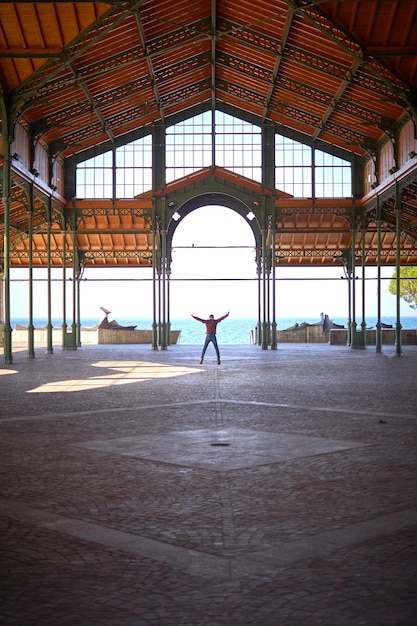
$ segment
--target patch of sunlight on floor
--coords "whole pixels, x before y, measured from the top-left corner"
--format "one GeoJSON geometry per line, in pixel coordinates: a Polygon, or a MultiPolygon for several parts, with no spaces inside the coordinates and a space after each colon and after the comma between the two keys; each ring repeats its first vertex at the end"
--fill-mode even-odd
{"type": "Polygon", "coordinates": [[[148,380],[163,378],[169,378],[197,373],[201,373],[202,370],[193,368],[166,365],[158,363],[118,361],[100,361],[91,365],[94,367],[103,368],[110,370],[110,372],[102,376],[93,376],[82,379],[65,380],[50,382],[33,389],[27,391],[27,393],[41,393],[82,391],[138,382],[144,382],[148,380]]]}

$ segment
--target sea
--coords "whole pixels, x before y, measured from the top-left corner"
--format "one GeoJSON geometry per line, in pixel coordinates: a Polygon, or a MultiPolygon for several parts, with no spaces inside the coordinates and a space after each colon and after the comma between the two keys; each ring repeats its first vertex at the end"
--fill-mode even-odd
{"type": "MultiPolygon", "coordinates": [[[[229,317],[218,325],[217,330],[218,343],[239,345],[250,344],[250,331],[256,327],[257,320],[253,319],[229,317]]],[[[179,343],[183,345],[191,345],[200,344],[204,341],[205,329],[204,325],[190,318],[172,318],[171,323],[171,330],[181,330],[179,343]]],[[[318,323],[318,318],[277,318],[277,330],[283,330],[291,327],[298,323],[306,322],[311,324],[318,323]]],[[[117,323],[124,326],[136,325],[136,329],[152,329],[152,319],[117,318],[117,323]]],[[[417,329],[417,316],[405,316],[401,318],[402,329],[417,329]]],[[[100,319],[82,318],[81,323],[82,328],[91,328],[99,324],[100,319]]],[[[28,326],[28,318],[11,318],[11,327],[16,329],[16,324],[28,326]]],[[[33,320],[35,328],[44,328],[47,324],[47,318],[37,318],[33,320]]],[[[331,320],[336,324],[347,326],[347,319],[342,317],[335,317],[331,320]]],[[[376,327],[377,317],[366,318],[367,328],[376,327]]],[[[392,324],[395,329],[396,317],[382,317],[382,323],[392,324]]],[[[61,328],[63,319],[52,318],[53,327],[61,328]]],[[[357,318],[358,327],[362,320],[357,318]]],[[[67,320],[67,325],[71,325],[71,320],[67,320]]]]}

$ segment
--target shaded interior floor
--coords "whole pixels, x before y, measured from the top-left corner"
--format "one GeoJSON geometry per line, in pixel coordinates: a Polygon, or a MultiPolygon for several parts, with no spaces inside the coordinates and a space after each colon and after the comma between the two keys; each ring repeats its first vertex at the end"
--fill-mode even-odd
{"type": "Polygon", "coordinates": [[[2,596],[0,618],[4,625],[205,626],[339,624],[416,625],[417,603],[415,585],[417,570],[417,414],[415,403],[416,346],[405,346],[403,356],[396,357],[393,346],[376,355],[374,348],[353,351],[346,347],[286,344],[268,352],[254,346],[221,346],[221,367],[209,347],[204,364],[199,366],[200,346],[172,346],[166,351],[153,351],[147,346],[87,346],[74,351],[55,350],[52,356],[37,346],[35,359],[28,359],[26,350],[14,352],[14,364],[0,367],[1,479],[0,503],[2,596]]]}

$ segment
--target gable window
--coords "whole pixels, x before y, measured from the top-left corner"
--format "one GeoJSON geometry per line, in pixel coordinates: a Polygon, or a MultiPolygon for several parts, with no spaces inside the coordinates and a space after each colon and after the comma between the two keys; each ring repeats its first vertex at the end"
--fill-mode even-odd
{"type": "Polygon", "coordinates": [[[144,137],[117,148],[115,151],[115,158],[116,176],[115,183],[116,187],[115,198],[132,198],[152,189],[152,138],[150,134],[144,137]]]}
{"type": "Polygon", "coordinates": [[[79,198],[104,199],[111,199],[113,196],[113,151],[109,151],[89,159],[77,165],[76,174],[76,196],[79,198]]]}
{"type": "MultiPolygon", "coordinates": [[[[171,182],[213,165],[227,169],[239,175],[258,182],[262,182],[262,168],[269,164],[262,164],[262,138],[261,127],[220,111],[207,111],[166,128],[165,136],[166,164],[166,183],[171,182]]],[[[270,156],[272,161],[275,156],[275,188],[297,198],[333,198],[350,197],[352,193],[352,166],[350,162],[332,154],[279,134],[275,134],[275,155],[270,156]]],[[[76,177],[76,195],[80,198],[132,198],[152,189],[152,134],[141,138],[77,164],[76,177]]]]}
{"type": "Polygon", "coordinates": [[[170,182],[179,178],[184,177],[200,169],[211,166],[212,160],[212,134],[211,113],[207,112],[193,117],[171,126],[166,129],[166,182],[170,182]]]}
{"type": "Polygon", "coordinates": [[[275,184],[276,188],[296,198],[335,198],[350,197],[352,193],[352,167],[350,162],[326,152],[283,136],[276,134],[275,139],[275,184]]]}
{"type": "Polygon", "coordinates": [[[107,199],[118,198],[132,198],[152,189],[152,141],[151,134],[112,150],[96,156],[78,164],[76,171],[76,197],[81,198],[107,199]]]}
{"type": "Polygon", "coordinates": [[[215,165],[228,169],[235,173],[258,182],[262,181],[262,145],[261,128],[232,116],[218,111],[216,111],[215,120],[215,165]]]}
{"type": "Polygon", "coordinates": [[[325,198],[331,197],[336,198],[350,197],[352,195],[351,168],[351,163],[345,160],[317,149],[315,151],[315,196],[325,198]]]}
{"type": "Polygon", "coordinates": [[[283,136],[277,134],[275,137],[275,184],[276,188],[298,198],[312,198],[312,151],[311,147],[283,136]]]}

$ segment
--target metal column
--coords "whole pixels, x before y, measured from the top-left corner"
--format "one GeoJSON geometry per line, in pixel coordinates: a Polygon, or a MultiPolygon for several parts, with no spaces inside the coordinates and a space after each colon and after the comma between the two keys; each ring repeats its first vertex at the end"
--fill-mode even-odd
{"type": "Polygon", "coordinates": [[[28,332],[28,354],[29,358],[35,358],[34,339],[33,308],[33,186],[32,184],[29,198],[28,217],[28,244],[29,248],[28,250],[29,260],[29,309],[28,332]]]}
{"type": "Polygon", "coordinates": [[[361,325],[362,341],[362,345],[365,349],[367,345],[366,336],[366,279],[365,275],[366,271],[366,253],[365,248],[366,242],[365,237],[366,233],[366,229],[362,227],[361,234],[361,256],[362,278],[362,318],[361,325]]]}
{"type": "Polygon", "coordinates": [[[72,350],[77,348],[77,281],[77,275],[76,240],[75,231],[71,231],[72,247],[72,311],[71,336],[67,338],[69,338],[69,346],[72,350]]]}
{"type": "Polygon", "coordinates": [[[271,350],[277,350],[277,335],[276,331],[277,327],[276,318],[276,266],[275,243],[275,228],[276,224],[275,207],[274,209],[272,218],[271,237],[271,242],[272,284],[272,331],[271,346],[271,350]]]}
{"type": "Polygon", "coordinates": [[[352,265],[349,266],[349,260],[347,261],[346,274],[345,272],[347,282],[348,290],[348,318],[347,339],[347,345],[351,346],[352,342],[352,265]]]}
{"type": "Polygon", "coordinates": [[[396,192],[396,326],[395,339],[396,355],[401,357],[402,351],[402,329],[400,308],[401,294],[401,246],[400,242],[401,228],[401,196],[397,185],[396,192]]]}
{"type": "Polygon", "coordinates": [[[63,240],[62,263],[62,317],[62,348],[65,349],[67,342],[67,334],[66,311],[66,226],[64,223],[62,232],[63,240]]]}
{"type": "Polygon", "coordinates": [[[269,343],[269,314],[267,310],[267,256],[266,235],[266,231],[264,227],[261,232],[262,242],[262,335],[261,346],[262,350],[267,350],[269,343]]]}
{"type": "Polygon", "coordinates": [[[351,272],[351,304],[352,308],[351,323],[351,348],[356,348],[356,331],[357,327],[356,318],[356,269],[355,247],[356,231],[354,228],[352,231],[351,254],[352,271],[351,272]]]}
{"type": "Polygon", "coordinates": [[[51,279],[51,208],[49,205],[48,210],[49,212],[47,226],[47,353],[52,355],[53,351],[53,336],[52,313],[51,304],[52,300],[51,279]]]}
{"type": "Polygon", "coordinates": [[[10,113],[6,104],[4,97],[0,97],[1,115],[1,129],[3,153],[3,180],[2,191],[3,195],[2,200],[4,208],[4,243],[3,266],[4,294],[4,363],[9,364],[13,363],[12,350],[12,330],[10,321],[10,214],[11,192],[11,157],[10,153],[11,139],[9,116],[10,113]]]}
{"type": "Polygon", "coordinates": [[[170,286],[171,288],[170,280],[171,270],[169,265],[168,264],[166,273],[167,277],[167,291],[166,289],[167,297],[167,346],[171,345],[171,329],[170,308],[170,295],[171,291],[170,286]]]}
{"type": "Polygon", "coordinates": [[[157,233],[155,221],[155,217],[153,216],[152,246],[152,287],[153,309],[152,334],[152,350],[158,350],[157,325],[157,291],[156,268],[156,239],[157,233]]]}
{"type": "Polygon", "coordinates": [[[261,262],[262,264],[261,258],[261,254],[258,248],[256,252],[257,256],[256,262],[257,264],[257,280],[258,302],[258,318],[256,332],[256,341],[257,345],[261,345],[262,341],[262,327],[261,323],[262,317],[262,311],[261,280],[261,262]]]}
{"type": "Polygon", "coordinates": [[[379,353],[382,351],[382,337],[381,314],[381,221],[380,216],[379,197],[377,196],[377,266],[377,313],[376,336],[376,352],[379,353]]]}
{"type": "Polygon", "coordinates": [[[161,257],[161,306],[162,312],[160,345],[162,350],[167,350],[167,266],[166,247],[167,233],[165,229],[161,231],[162,246],[161,257]]]}
{"type": "Polygon", "coordinates": [[[76,347],[81,347],[81,304],[80,297],[81,295],[80,290],[80,286],[82,278],[82,271],[81,269],[76,272],[76,347]]]}

